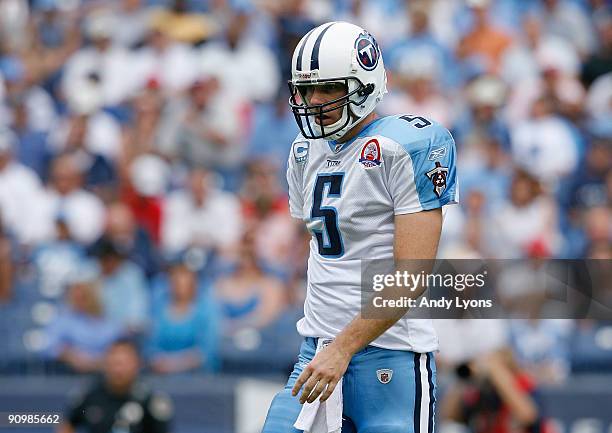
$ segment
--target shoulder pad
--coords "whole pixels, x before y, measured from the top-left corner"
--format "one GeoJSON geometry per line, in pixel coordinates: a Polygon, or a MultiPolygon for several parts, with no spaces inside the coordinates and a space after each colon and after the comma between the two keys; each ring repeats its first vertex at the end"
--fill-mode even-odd
{"type": "Polygon", "coordinates": [[[370,133],[373,135],[379,135],[390,139],[397,143],[410,153],[417,152],[430,148],[445,144],[453,141],[451,134],[446,128],[437,122],[421,116],[402,115],[384,117],[370,133]]]}

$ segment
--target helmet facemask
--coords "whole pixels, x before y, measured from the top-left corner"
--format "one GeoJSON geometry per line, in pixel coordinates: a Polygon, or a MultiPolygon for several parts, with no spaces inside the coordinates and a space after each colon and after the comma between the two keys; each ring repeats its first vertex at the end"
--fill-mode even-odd
{"type": "Polygon", "coordinates": [[[350,105],[358,106],[364,104],[368,97],[374,90],[374,84],[364,85],[357,77],[341,77],[339,78],[289,82],[290,94],[290,106],[303,136],[310,139],[326,138],[336,140],[340,138],[362,118],[355,115],[350,105]],[[333,100],[319,104],[309,104],[307,94],[308,88],[312,86],[323,85],[332,83],[340,83],[347,89],[345,94],[333,100]],[[341,117],[331,125],[324,125],[324,115],[341,109],[341,117]]]}

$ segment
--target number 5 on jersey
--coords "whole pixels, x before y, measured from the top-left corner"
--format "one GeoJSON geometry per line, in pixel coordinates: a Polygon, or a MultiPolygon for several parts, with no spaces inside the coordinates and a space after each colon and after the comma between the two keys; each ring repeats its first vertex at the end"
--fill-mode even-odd
{"type": "Polygon", "coordinates": [[[324,221],[324,230],[311,229],[317,240],[319,255],[330,258],[338,258],[342,256],[344,252],[343,240],[338,225],[338,217],[337,208],[330,206],[321,207],[324,194],[330,198],[338,198],[341,196],[342,184],[344,173],[333,173],[329,174],[318,174],[314,188],[313,204],[310,216],[312,220],[319,219],[324,221]]]}

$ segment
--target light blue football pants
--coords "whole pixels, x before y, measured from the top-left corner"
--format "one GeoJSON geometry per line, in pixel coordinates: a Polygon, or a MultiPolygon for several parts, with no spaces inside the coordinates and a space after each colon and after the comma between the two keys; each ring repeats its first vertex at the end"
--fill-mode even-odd
{"type": "MultiPolygon", "coordinates": [[[[343,378],[343,420],[342,433],[433,433],[434,419],[436,372],[434,354],[384,349],[371,346],[367,346],[353,357],[343,378]]],[[[302,407],[298,397],[291,397],[291,390],[302,369],[314,358],[318,339],[307,337],[301,346],[299,357],[284,389],[276,395],[270,407],[262,433],[298,433],[302,432],[293,427],[302,407]]]]}

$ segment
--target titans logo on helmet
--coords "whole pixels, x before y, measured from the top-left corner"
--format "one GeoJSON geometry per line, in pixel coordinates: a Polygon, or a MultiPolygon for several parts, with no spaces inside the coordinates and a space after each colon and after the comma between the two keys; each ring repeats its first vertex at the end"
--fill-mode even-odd
{"type": "Polygon", "coordinates": [[[377,66],[380,55],[380,50],[373,36],[366,32],[364,32],[358,36],[355,42],[355,47],[357,51],[357,59],[360,66],[364,69],[368,71],[374,70],[377,66]]]}

